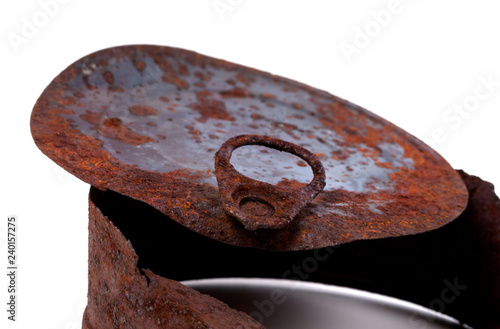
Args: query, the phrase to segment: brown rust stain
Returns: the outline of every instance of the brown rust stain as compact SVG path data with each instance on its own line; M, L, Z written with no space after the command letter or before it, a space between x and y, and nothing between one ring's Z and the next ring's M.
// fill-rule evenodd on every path
M105 71L103 74L103 77L106 82L111 85L114 84L114 77L113 73L109 71Z
M201 114L201 118L197 120L201 122L206 122L207 118L209 118L227 121L234 121L234 119L227 111L225 103L220 100L216 99L212 97L210 92L206 91L196 93L197 103L191 105L191 108Z
M233 89L222 91L219 94L224 98L247 98L254 97L247 89L243 88L233 88Z
M133 114L137 116L148 116L157 115L158 113L158 111L154 108L149 106L141 105L134 105L129 107L129 111Z
M107 118L100 123L97 127L97 131L102 135L106 137L118 140L124 143L132 145L136 145L143 144L149 142L156 142L156 140L146 136L142 136L134 132L125 126L122 121L118 118Z
M81 118L86 121L93 124L97 125L101 123L103 120L102 116L100 113L93 111L88 111L84 114L81 114L80 117Z
M306 186L308 184L300 182L296 180L285 178L287 177L283 177L277 184L277 186L281 186L289 188L302 188Z

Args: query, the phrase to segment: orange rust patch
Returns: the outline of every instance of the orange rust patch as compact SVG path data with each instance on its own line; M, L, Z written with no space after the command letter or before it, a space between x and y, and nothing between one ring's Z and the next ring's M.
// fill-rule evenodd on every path
M308 184L294 180L288 179L284 177L275 185L291 188L302 188L306 186Z
M243 88L233 88L233 89L226 91L224 91L220 92L220 95L224 98L241 98L252 97L252 95L247 89Z
M209 98L210 93L208 91L204 92L197 92L197 103L191 105L190 107L200 113L202 116L198 121L202 122L206 122L207 118L211 118L221 120L229 121L233 121L235 119L227 112L225 104L221 101L213 98Z
M145 62L141 61L137 61L139 62L136 62L135 67L138 71L143 71L146 67L146 66Z
M276 96L274 94L268 93L261 93L260 96L261 97L265 99L276 99Z
M102 117L100 113L92 111L88 111L84 114L80 115L80 118L88 122L93 124L97 124L101 123L102 119Z
M179 66L179 74L185 76L189 75L189 71L186 65L182 64L180 65Z
M306 167L308 166L307 163L303 162L305 161L300 160L295 162L297 163L296 164L301 167Z
M158 113L159 112L155 109L151 107L142 105L134 105L130 107L129 106L129 111L133 114L137 116L146 116L157 115Z
M115 139L127 144L133 145L137 145L149 142L156 142L156 140L146 136L142 136L134 132L125 126L119 118L107 118L97 127L97 131L102 135L109 138Z
M65 106L72 105L76 103L76 99L72 97L64 97L66 98L61 98L60 103Z

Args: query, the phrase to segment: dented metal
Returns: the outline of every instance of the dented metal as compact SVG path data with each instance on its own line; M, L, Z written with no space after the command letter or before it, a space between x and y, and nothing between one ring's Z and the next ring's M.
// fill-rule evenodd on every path
M443 158L423 143L394 125L353 104L324 92L294 81L185 50L155 46L125 46L102 50L78 60L53 80L37 101L31 119L32 134L38 147L59 165L81 179L100 189L110 189L149 204L169 217L196 232L216 240L235 245L277 250L303 250L336 245L360 239L371 239L420 233L440 227L457 217L466 206L468 193L461 179ZM242 134L258 134L291 142L316 154L325 168L325 188L296 214L291 225L258 225L249 230L225 212L214 169L214 154L226 140ZM301 189L314 178L308 164L288 153L270 152L263 146L245 146L234 152L230 162L238 172L252 180L263 180L279 188Z

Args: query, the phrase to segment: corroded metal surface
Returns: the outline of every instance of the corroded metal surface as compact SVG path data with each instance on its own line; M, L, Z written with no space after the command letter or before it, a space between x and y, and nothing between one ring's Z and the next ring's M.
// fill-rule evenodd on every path
M231 138L225 142L217 152L215 156L215 173L223 206L227 213L241 221L246 229L253 230L260 228L274 229L283 228L290 224L299 211L319 193L325 187L325 173L324 168L317 156L307 150L292 143L266 136L256 135L242 135ZM298 156L311 166L314 178L306 187L286 187L273 185L268 183L251 179L238 172L230 162L232 152L237 148L246 145L260 145L286 152Z
M302 272L296 271L286 278L303 279L331 284L351 287L413 302L449 315L474 328L489 329L500 329L500 199L495 193L492 184L459 170L459 172L469 191L469 202L464 212L450 224L435 230L412 236L403 236L395 238L359 241L337 247L327 261L319 262L317 271L307 276L303 263L299 260L294 263L302 265ZM413 316L407 320L416 327L426 327L428 319L418 316Z
M469 202L465 211L451 223L435 230L416 235L391 238L359 241L339 246L303 251L276 252L226 245L199 235L171 220L165 220L165 216L146 204L129 198L115 192L92 189L92 201L132 245L139 258L138 269L149 268L156 275L175 280L194 280L202 278L239 277L252 277L303 280L352 287L410 301L450 315L476 328L500 328L500 210L500 201L493 191L493 186L476 177L460 173L469 190ZM424 318L412 316L412 324L423 323Z
M467 191L457 174L438 154L418 140L392 124L357 106L324 92L284 78L180 49L155 46L126 46L103 50L80 59L57 76L39 98L32 115L31 129L36 143L43 152L64 168L83 180L101 189L110 189L147 203L189 228L213 239L236 245L281 250L309 249L345 243L350 241L413 234L434 229L451 221L462 212L467 202ZM241 134L259 134L290 141L315 153L326 169L326 185L324 190L297 214L293 224L281 229L248 231L237 220L226 214L222 206L214 172L214 155L225 140ZM311 171L305 163L287 153L270 152L260 146L245 146L234 152L231 162L237 170L246 176L284 187L302 187L312 179Z
M220 301L207 295L202 294L175 281L164 278L146 269L141 272L137 265L138 257L132 245L92 201L92 190L89 202L89 280L88 302L83 319L83 329L118 328L152 329L169 328L243 328L264 329L261 325L244 313L232 309Z

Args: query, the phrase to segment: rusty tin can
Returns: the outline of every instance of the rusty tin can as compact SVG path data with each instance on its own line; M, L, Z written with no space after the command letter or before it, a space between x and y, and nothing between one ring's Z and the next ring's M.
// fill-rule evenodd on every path
M106 49L89 55L72 64L53 80L38 99L31 116L31 130L38 148L63 168L91 185L89 237L89 300L84 319L84 328L110 327L125 328L257 328L262 326L247 315L181 284L179 280L232 276L251 277L292 278L354 286L386 293L422 304L428 295L418 296L398 292L400 282L384 272L395 267L411 278L403 251L415 256L415 266L428 257L423 268L429 269L443 258L455 264L439 237L455 234L454 220L463 214L470 196L462 178L441 156L410 134L368 111L344 100L295 81L185 50L158 46L133 45ZM315 260L314 270L302 275L292 273L293 265L308 259ZM377 263L377 255L390 261L378 271L364 271L363 264ZM435 285L443 273L430 277L423 281ZM425 245L417 247L410 242L414 237ZM439 248L435 254L428 254L430 248ZM366 258L373 252L376 260Z

